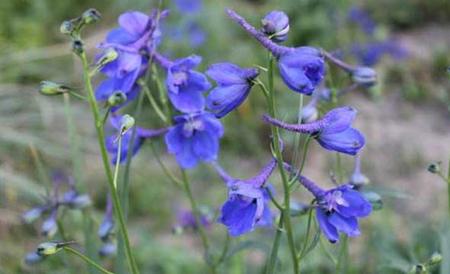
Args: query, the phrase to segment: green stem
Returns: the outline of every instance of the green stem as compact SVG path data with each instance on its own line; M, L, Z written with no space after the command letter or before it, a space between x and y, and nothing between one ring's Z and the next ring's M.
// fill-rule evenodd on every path
M153 153L159 165L164 173L174 184L177 188L182 188L183 186L183 182L178 178L165 166L155 148L153 143L150 144Z
M283 211L281 211L281 213L277 227L271 251L270 258L267 265L265 273L268 274L273 274L275 270L277 260L277 256L280 243L281 236L283 229Z
M301 174L304 168L306 161L307 154L310 142L312 138L311 135L308 135L304 143L302 150L303 153L302 158L299 169L294 175L295 175L289 186L291 190L297 181L296 177Z
M98 106L96 101L89 73L89 64L85 52L83 52L80 56L82 63L85 86L88 94L88 99L94 119L97 136L103 163L114 207L114 211L119 224L119 230L124 240L128 264L130 271L134 274L138 274L139 272L134 258L132 254L127 228L126 227L122 209L120 203L118 194L114 186L114 183L105 142L105 136L101 118L99 112Z
M185 170L181 168L182 180L183 184L186 194L188 197L194 217L195 217L195 222L201 239L205 254L205 258L207 258L208 265L210 268L211 273L216 273L216 270L214 265L210 264L208 259L209 253L209 245L207 237L205 231L201 222L201 216L196 202L193 196L193 195L189 182L188 177Z
M164 113L158 105L151 92L147 85L141 81L139 83L147 96L151 105L161 120L166 124L168 121L168 120Z
M114 273L107 270L80 252L70 247L66 246L62 248L68 252L79 257L80 258L88 264L93 267L100 271L101 273L108 274L114 274Z
M230 237L229 233L226 233L226 237L224 245L220 256L216 262L215 263L216 268L218 266L223 262L226 257L228 250L230 241Z
M117 192L117 185L118 177L120 166L121 155L122 141L122 132L121 132L118 137L118 144L116 161L115 165L113 181L114 186Z
M447 177L448 193L448 204L449 214L450 212L450 156L449 158L448 164Z
M300 273L299 266L299 261L297 261L297 253L295 245L294 238L291 221L289 204L290 206L290 194L288 178L284 169L283 162L284 164L280 146L280 137L278 127L271 125L271 129L273 138L273 146L276 158L277 158L278 167L281 177L283 185L284 197L284 209L283 220L287 235L288 243L291 255L294 271L295 274ZM268 77L268 82L269 86L268 91L268 101L269 113L271 116L276 118L276 110L274 98L274 92L273 69L273 56L269 54Z
M310 233L312 220L312 215L313 209L311 208L309 209L307 225L307 229L303 246L301 251L298 257L300 261L302 259L305 254L304 254L306 250L308 245L308 241Z
M340 246L339 255L337 262L336 269L338 274L344 274L348 273L348 247L348 236L346 235L342 235L342 238Z
M294 168L296 167L298 162L299 162L298 155L299 150L302 137L302 135L300 134L295 134L294 137L294 149L292 161L292 165ZM299 100L298 115L297 120L297 124L301 124L302 122L302 116L304 100L304 95L302 94L300 94Z

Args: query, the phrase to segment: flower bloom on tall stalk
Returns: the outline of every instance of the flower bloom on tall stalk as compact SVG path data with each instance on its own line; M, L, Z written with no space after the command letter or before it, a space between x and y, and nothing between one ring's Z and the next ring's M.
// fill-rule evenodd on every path
M360 63L366 66L374 66L380 61L383 56L388 55L396 60L401 60L407 57L408 53L399 43L394 40L391 40L387 40L378 42L360 43L355 44L351 47L350 52L352 54L357 58Z
M339 233L344 233L351 237L355 237L360 235L360 232L358 222L358 218L366 217L371 213L372 209L371 204L358 191L354 190L352 185L346 184L329 190L325 190L316 185L314 182L305 177L300 175L298 178L301 184L313 194L317 202L316 211L316 217L321 231L331 243L335 243L339 241Z
M154 53L154 58L161 66L167 70L166 86L168 91L168 96L171 102L176 109L182 112L188 113L197 112L203 110L205 105L205 100L202 93L211 88L211 85L204 74L194 70L201 62L201 57L196 55L192 55L188 57L179 59L172 61L157 53Z
M227 227L230 235L235 237L253 231L256 226L270 226L272 223L272 214L269 207L269 195L266 188L266 183L271 174L276 166L276 160L272 159L257 175L251 178L244 180L234 178L229 175L216 163L214 165L215 169L226 184L228 189L228 198L221 209L221 215L218 220Z
M253 81L259 74L258 70L254 68L243 68L231 63L218 63L212 65L207 69L206 73L208 76L216 81L217 85L209 94L206 100L206 104L209 110L210 110L215 114L217 118L221 118L239 106L247 97L253 85Z
M180 115L174 117L174 125L170 127L165 136L165 142L169 153L174 155L177 161L182 168L186 169L195 167L200 161L210 162L217 159L217 157L219 150L219 140L223 134L223 127L219 120L210 113L206 112L201 112L199 113L195 113Z
M101 72L107 75L108 79L104 80L96 89L96 96L97 100L102 101L106 100L109 96L118 91L123 92L130 99L135 97L136 91L136 80L144 73L148 66L149 56L154 50L159 41L161 34L158 28L158 17L163 18L168 15L167 11L163 11L159 14L155 11L150 16L137 11L132 11L122 14L119 18L119 27L112 30L108 33L105 41L98 46L104 51L97 59L101 59L104 55L110 53L113 48L117 54L116 58L102 67Z
M275 10L270 12L261 20L262 26L262 31L270 38L275 42L282 42L286 40L288 35L289 29L289 18L284 12Z
M270 40L265 33L259 31L249 24L246 20L231 9L227 9L226 11L229 17L243 28L247 32L252 36L263 46L272 53L272 54L278 61L278 65L282 79L289 88L299 93L310 95L319 84L324 77L325 73L325 64L324 59L320 50L312 47L307 47L305 46L296 48L281 46Z
M110 153L111 157L111 161L114 165L117 160L119 146L118 141L118 136L122 134L121 140L120 163L124 163L126 160L130 151L130 146L132 146L132 156L136 155L140 149L145 140L156 137L162 135L167 132L168 128L154 129L149 129L140 127L136 127L136 131L134 141L131 145L131 141L133 134L133 129L127 130L123 135L121 132L122 127L120 122L123 116L119 115L111 115L109 119L111 125L116 132L110 136L106 137L106 150Z
M328 150L354 155L365 145L365 137L357 130L351 127L351 125L355 117L357 112L354 108L346 106L333 109L327 113L319 120L305 124L288 124L267 115L263 116L264 121L289 131L307 134L311 134L318 142L322 147Z

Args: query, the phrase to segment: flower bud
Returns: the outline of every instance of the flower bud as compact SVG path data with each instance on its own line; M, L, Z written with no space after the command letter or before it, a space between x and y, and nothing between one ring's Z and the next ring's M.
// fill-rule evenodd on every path
M135 119L130 115L126 114L121 117L120 125L121 124L120 130L122 135L124 134L131 128L135 125Z
M45 258L44 256L40 255L36 252L31 252L27 254L24 259L25 264L29 265L33 265L42 262Z
M44 95L59 95L61 94L70 92L72 89L69 87L64 85L49 81L41 81L39 89L39 92Z
M117 250L117 246L115 243L111 242L107 242L100 248L98 252L100 257L110 257L115 255Z
M262 26L262 31L268 36L275 42L281 42L286 41L289 30L289 18L284 12L280 11L271 11L261 20Z
M63 22L60 27L60 32L63 34L67 35L71 35L74 31L76 27L73 20L67 20Z
M370 87L376 84L377 79L377 75L376 71L369 67L358 67L352 71L352 80L357 84L366 87Z
M55 218L56 216L52 214L52 215L43 222L41 226L41 234L46 237L50 238L54 236L56 233L58 229L57 223Z
M440 169L441 162L434 162L429 164L427 169L430 173L437 174L441 172L441 167Z
M85 194L81 195L76 191L75 190L71 190L65 193L64 194L62 203L66 205L72 209L82 209L87 207L91 205L92 203L91 199L90 199L89 195Z
M80 55L84 52L84 46L82 41L80 40L74 40L72 44L72 50L75 54Z
M424 274L428 273L426 266L422 264L419 264L412 266L408 273L411 274Z
M44 208L42 207L36 207L27 211L23 214L22 215L22 219L25 223L29 224L34 222L36 220L43 214L44 210Z
M122 104L125 102L126 102L127 98L126 94L120 91L116 91L108 98L107 102L108 106L112 107L115 106Z
M172 227L172 232L173 234L179 236L177 235L182 235L184 231L184 230L183 226L179 225L176 225Z
M373 211L374 210L378 210L382 209L383 205L383 202L381 197L378 193L370 191L371 192L362 192L363 195L366 200L371 203Z
M443 258L441 254L437 252L433 253L432 255L426 264L430 266L437 265L441 263Z
M44 242L46 243L41 243L37 248L37 249L36 253L41 256L47 256L52 255L56 253L61 250L62 246L58 243L54 242Z
M310 208L311 207L307 204L302 203L298 202L291 202L290 205L290 216L294 217L303 215L307 214Z
M107 241L112 233L112 232L114 228L114 224L113 220L109 218L105 218L102 223L101 223L97 232L98 235L103 242Z
M105 50L104 54L102 54L96 63L96 71L100 70L102 67L111 62L117 59L118 55L118 52L113 48L109 48Z
M89 24L94 23L100 20L101 19L101 15L96 9L92 8L90 8L83 13L81 17L84 24Z

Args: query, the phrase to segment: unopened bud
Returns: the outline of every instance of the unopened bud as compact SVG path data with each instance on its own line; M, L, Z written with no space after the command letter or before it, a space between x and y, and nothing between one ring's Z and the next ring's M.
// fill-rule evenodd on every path
M315 105L306 105L302 110L301 117L302 123L309 123L317 120L319 115L318 109L317 109Z
M434 252L427 263L427 265L431 266L440 264L441 263L443 258L441 254L437 252L435 252L435 254Z
M101 15L96 9L92 8L90 8L83 13L81 17L83 21L84 24L90 24L98 21L101 19Z
M441 167L440 169L441 162L433 162L428 165L427 170L431 173L436 174L441 172Z
M383 202L381 197L378 193L371 191L369 192L362 192L363 195L366 199L372 206L373 210L378 210L382 209L383 205Z
M172 233L175 235L182 235L184 231L184 228L180 225L175 225L177 226L173 226L172 229Z
M426 268L425 265L421 264L417 264L417 265L412 266L408 273L411 274L424 274L428 273Z
M101 240L105 242L106 241L108 240L114 228L114 222L108 217L107 219L106 217L100 225L97 233Z
M108 97L107 103L110 107L119 105L124 103L125 101L126 103L127 98L126 94L120 91L117 91L112 94L112 95Z
M282 42L286 40L288 35L289 29L289 18L284 12L280 11L271 11L261 20L262 26L262 31L271 38L274 42Z
M370 87L376 84L377 79L377 75L376 71L369 67L358 67L352 71L352 80L357 84L366 87Z
M60 244L53 242L44 242L46 243L41 243L37 248L37 254L41 256L47 256L52 255L56 253L61 250L61 246L58 245Z
M105 50L105 51L96 62L96 70L100 70L102 67L111 62L117 59L118 55L118 52L113 48L109 48Z
M353 173L350 178L350 182L349 183L353 185L357 188L359 188L370 183L370 181L368 177L363 174L359 172L355 173Z
M60 27L60 32L63 34L67 35L71 35L74 31L76 27L73 21L71 20L67 20L63 22Z
M74 40L72 43L72 50L75 54L80 55L84 52L84 46L82 41L80 40Z
M61 94L70 92L72 89L69 87L64 85L49 81L41 81L39 89L39 92L44 95L59 95Z
M45 258L44 256L40 255L36 252L31 252L27 254L24 259L25 264L29 265L33 265L42 262Z
M122 135L124 134L131 128L135 125L135 119L130 115L126 114L121 117L121 121L120 123L121 125L120 130Z

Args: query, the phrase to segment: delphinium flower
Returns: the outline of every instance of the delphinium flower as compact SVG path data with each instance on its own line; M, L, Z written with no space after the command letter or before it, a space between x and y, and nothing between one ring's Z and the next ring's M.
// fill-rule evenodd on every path
M201 46L206 40L207 36L207 34L200 24L198 22L192 21L193 22L188 22L186 25L186 33L188 37L190 45L193 48L197 48Z
M110 54L112 48L116 52L117 57L103 66L100 70L108 77L96 88L96 98L100 101L105 101L115 92L119 91L125 94L129 100L135 97L138 88L136 82L138 78L144 73L148 65L149 57L156 47L159 41L161 34L158 28L159 20L167 15L167 11L154 11L150 16L137 11L131 11L123 14L119 17L119 27L109 32L104 42L98 46L104 51L97 59L101 59L105 54Z
M376 24L368 13L363 9L357 6L352 6L349 11L348 14L348 20L354 23L358 24L359 27L368 35L373 35L375 31L376 27Z
M357 112L354 108L346 106L333 109L327 113L320 119L311 123L301 124L288 124L273 118L265 114L263 118L266 122L290 131L307 134L311 134L318 142L322 147L328 150L335 151L347 154L354 155L364 146L365 142L364 136L356 129L352 128L351 125L355 117Z
M372 206L361 193L354 189L354 186L350 184L344 184L328 190L323 189L306 177L301 175L297 175L298 180L315 198L316 217L320 229L325 236L331 243L335 243L339 241L339 233L344 233L351 237L359 236L360 232L358 222L358 218L367 217L372 211ZM292 171L291 165L285 164L285 168L289 171Z
M122 141L121 139L120 163L124 163L128 156L130 145L132 148L132 156L136 155L140 149L145 140L151 138L156 137L162 135L167 132L168 128L154 129L149 129L140 127L136 127L135 137L132 145L131 140L133 136L133 130L127 130L125 133L121 132L122 125L121 124L121 120L123 116L114 114L109 117L110 124L114 130L114 133L106 138L106 147L107 151L111 154L111 161L114 165L117 160L119 146L118 141L118 136L121 134Z
M383 56L388 55L396 60L402 60L406 58L408 54L406 50L396 41L391 39L387 39L384 41L379 41L363 43L354 43L349 52L356 57L360 63L366 66L374 66L380 61Z
M171 102L176 109L182 112L187 113L197 112L203 110L205 104L205 100L202 94L211 87L211 85L204 74L194 70L201 62L201 57L196 55L192 55L188 57L179 59L172 61L156 52L153 56L158 63L167 71L166 85L168 92L168 96Z
M316 208L316 216L320 229L325 236L331 243L335 243L339 241L339 233L344 233L351 237L359 236L360 232L358 222L358 218L368 217L372 210L371 204L365 199L361 193L353 189L353 186L349 184L342 185L329 190L325 190L321 188L312 181L304 176L299 175L298 178L301 184L310 192L314 195L317 204Z
M284 12L275 10L270 12L261 20L262 26L262 30L269 38L275 42L282 42L286 40L288 35L289 29L289 18Z
M203 1L201 0L173 0L174 3L176 7L180 13L196 13L200 12L203 6Z
M211 65L206 72L208 76L216 81L217 85L209 94L206 100L206 104L209 110L210 110L219 118L223 117L241 104L247 97L253 85L253 81L259 74L258 70L254 68L243 68L231 63L219 63Z
M228 198L221 209L221 215L218 220L227 227L230 235L235 237L253 231L256 226L270 226L272 223L272 214L269 207L269 195L267 192L267 181L276 166L276 160L272 159L257 175L251 178L243 180L232 177L225 172L217 163L214 163L214 167L222 179L226 183L228 190Z
M204 111L202 112L185 114L173 117L174 125L170 127L165 136L165 142L169 153L175 155L177 161L181 167L185 169L194 167L201 161L209 162L217 159L217 157L219 150L219 140L223 134L223 127L219 120L212 114Z
M278 66L282 79L287 86L294 91L308 95L311 95L317 85L318 86L325 74L325 62L321 51L315 48L306 46L294 48L282 46L278 45L268 38L263 32L259 31L247 22L246 20L231 9L227 9L226 11L230 18L237 23L246 31L257 40L259 41L261 45L271 52L274 57L278 60Z

